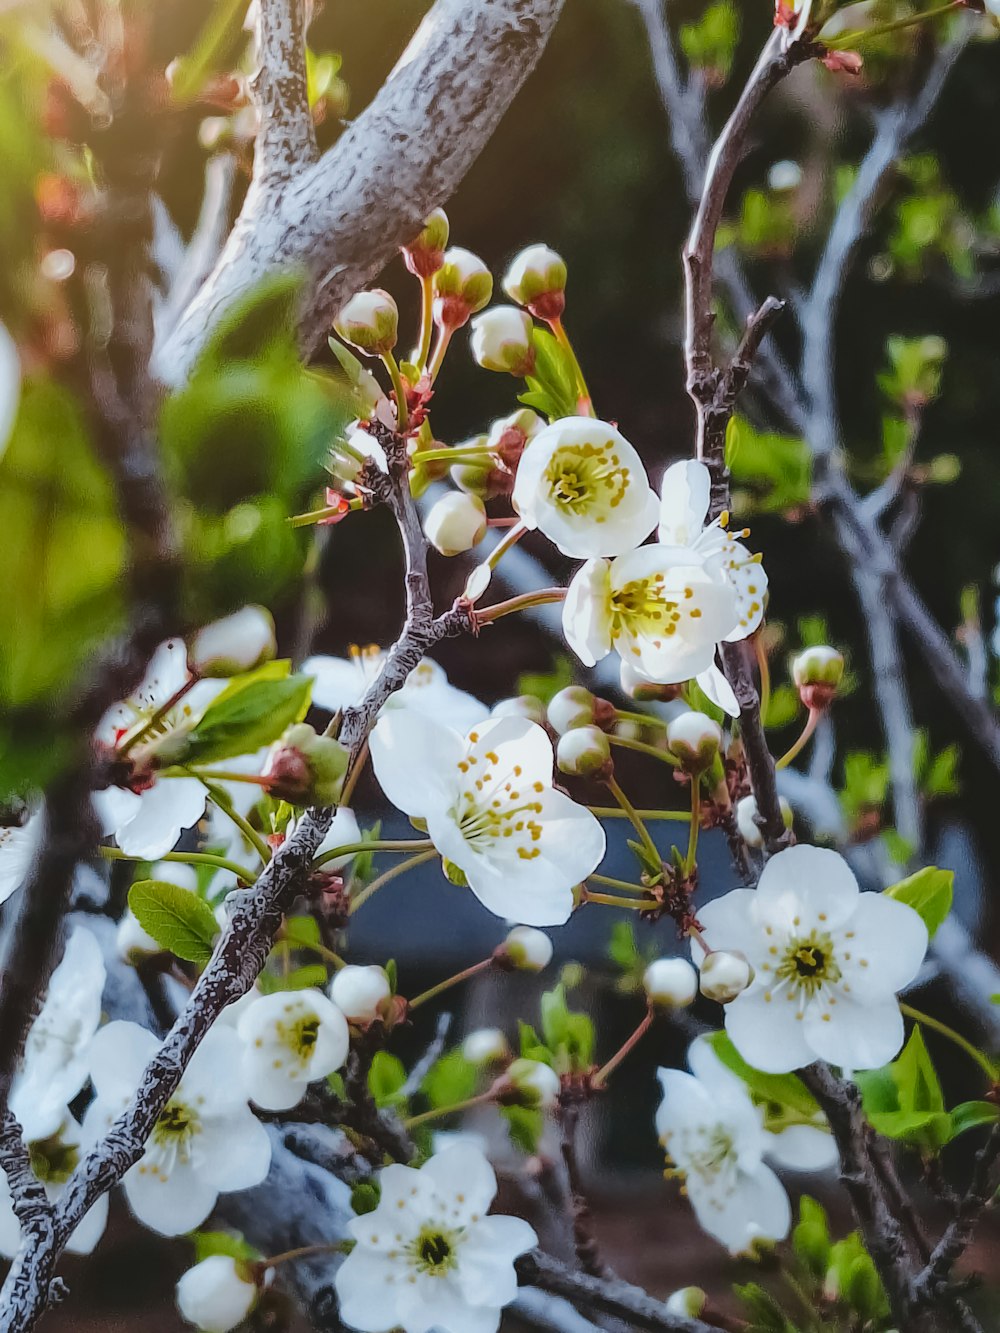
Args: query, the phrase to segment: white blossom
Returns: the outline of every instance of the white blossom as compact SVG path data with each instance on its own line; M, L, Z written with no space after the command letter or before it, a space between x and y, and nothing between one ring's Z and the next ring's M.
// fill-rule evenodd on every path
M244 1189L260 1183L268 1173L271 1155L270 1138L249 1108L243 1065L243 1043L230 1026L215 1026L205 1036L191 1058L178 1087L159 1116L139 1161L128 1170L122 1182L131 1209L140 1222L163 1235L180 1235L200 1225L214 1208L219 1193ZM133 1097L144 1070L161 1045L153 1033L131 1022L115 1021L100 1029L90 1045L90 1073L97 1094L84 1119L84 1139L92 1143L102 1136Z
M923 960L928 940L926 925L912 908L883 894L861 891L846 861L834 851L799 844L776 854L767 862L756 890L738 889L698 909L706 942L714 949L737 949L747 956L756 974L751 985L725 1008L726 1033L748 1064L767 1072L787 1072L821 1059L850 1070L877 1068L892 1060L902 1046L904 1030L896 994L914 978Z
M250 1313L257 1300L257 1285L245 1275L246 1267L227 1255L216 1254L208 1257L185 1272L176 1285L177 1306L184 1319L206 1333L228 1333Z
M479 1028L465 1035L461 1048L463 1057L471 1063L479 1065L484 1064L501 1063L510 1057L510 1048L505 1034L498 1028Z
M755 848L763 848L763 833L757 821L759 812L755 798L752 794L741 798L737 801L735 811L738 831L749 846ZM779 797L779 806L785 827L792 828L794 817L792 807L785 797Z
M341 1067L346 1060L349 1048L349 1031L345 1016L335 1004L317 989L281 991L260 997L242 1013L237 1029L245 1045L243 1064L245 1082L251 1100L265 1110L286 1110L298 1104L310 1082L323 1078Z
M553 750L544 730L526 719L511 717L487 720L465 736L412 711L383 714L372 733L370 744L374 771L388 799L409 817L422 819L437 850L464 873L475 896L496 915L531 926L563 924L573 911L573 888L599 865L605 850L605 833L593 814L552 787Z
M540 318L553 318L561 315L564 304L564 295L567 279L567 266L561 256L547 245L536 243L521 250L511 263L502 280L503 291L516 303L535 309Z
M431 659L425 657L410 674L402 688L392 694L383 706L383 715L398 709L412 710L455 726L471 726L487 717L490 709L473 696L451 685L444 670ZM384 664L386 653L373 644L363 648L352 648L350 659L318 655L309 658L303 663L302 672L314 678L312 703L331 712L358 704Z
M788 1233L791 1217L788 1195L774 1172L763 1160L767 1141L762 1114L741 1086L717 1075L715 1056L703 1060L699 1043L694 1043L688 1053L693 1074L661 1068L658 1073L664 1096L656 1115L656 1127L665 1149L677 1172L683 1175L686 1192L701 1226L736 1255L750 1249L756 1239L782 1240Z
M81 1134L79 1125L64 1106L55 1129L38 1136L25 1135L33 1173L42 1182L49 1201L54 1203L60 1198L71 1175L80 1161ZM107 1223L109 1201L106 1193L97 1199L71 1234L66 1247L71 1254L89 1255L102 1237ZM20 1225L14 1211L13 1202L5 1173L0 1170L0 1254L11 1260L17 1254L22 1239Z
M561 1089L561 1079L552 1067L542 1061L522 1057L514 1060L506 1072L506 1077L512 1087L518 1091L525 1104L545 1110L551 1109L556 1105Z
M541 931L526 925L518 925L510 930L502 947L504 955L517 969L532 972L539 972L549 965L553 955L553 945L551 939Z
M388 976L382 967L375 965L362 966L347 964L334 975L329 991L331 999L349 1021L360 1023L370 1023L379 1016L380 1006L391 997L392 991Z
M481 541L487 531L487 516L482 500L471 494L452 491L442 496L433 505L424 519L424 530L427 538L437 551L446 556L452 556L468 551Z
M21 885L27 877L33 861L44 820L43 814L39 811L32 815L23 826L0 826L0 903L6 901Z
M637 451L613 425L588 417L563 417L540 431L530 442L519 462L511 501L528 529L538 529L566 555L584 559L600 556L615 556L634 549L648 536L656 521L657 502Z
M390 352L397 342L398 310L392 295L382 289L373 289L356 293L340 311L334 322L335 331L345 341L368 355L377 356Z
M690 1006L698 992L698 974L686 959L676 958L662 958L655 960L648 965L643 974L643 987L651 1004L677 1008Z
M387 1333L396 1328L408 1333L497 1333L502 1309L514 1300L518 1290L513 1260L538 1244L534 1230L520 1218L486 1215L497 1189L494 1172L482 1153L469 1144L458 1143L432 1156L420 1170L394 1164L382 1170L380 1203L376 1211L350 1221L348 1229L357 1243L334 1277L343 1323L364 1333Z

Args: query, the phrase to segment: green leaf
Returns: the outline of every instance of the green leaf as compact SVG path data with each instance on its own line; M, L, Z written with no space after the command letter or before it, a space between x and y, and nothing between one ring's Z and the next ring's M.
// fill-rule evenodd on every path
M799 1201L799 1220L792 1232L791 1240L795 1255L806 1267L815 1279L820 1280L825 1276L829 1263L831 1244L827 1215L821 1204L804 1194Z
M258 981L261 991L266 994L281 992L325 987L328 980L327 970L322 964L312 963L292 969L286 974L265 971L260 974Z
M908 905L920 915L926 925L931 939L950 912L953 898L954 872L933 867L925 867L919 871L885 890L886 895Z
M994 1124L1000 1116L1000 1109L994 1103L978 1100L962 1102L951 1110L951 1130L949 1141L970 1130L985 1124Z
M288 727L303 718L308 710L313 679L302 674L282 679L255 679L237 689L228 689L211 704L187 738L188 747L183 756L184 764L207 764L253 752L277 740Z
M507 1121L510 1138L513 1144L526 1154L533 1155L537 1152L544 1124L544 1114L540 1109L517 1106L500 1107L500 1114Z
M744 418L735 414L727 430L726 448L727 462L735 482L749 490L760 509L773 512L787 510L810 502L812 489L812 455L802 439L776 434L759 432Z
M446 1054L436 1061L428 1071L421 1085L421 1090L433 1108L452 1106L469 1099L475 1092L478 1074L477 1067L465 1058L460 1048Z
M550 420L577 415L578 397L574 368L568 354L548 330L535 327L532 334L532 341L536 354L535 372L526 378L527 391L519 396L519 402L536 410Z
M743 1060L724 1031L718 1031L708 1035L707 1040L722 1063L741 1078L750 1090L758 1099L790 1108L811 1119L819 1112L818 1104L799 1078L793 1074L774 1075L764 1073L753 1068Z
M899 1108L904 1111L942 1112L945 1108L943 1093L935 1070L924 1041L920 1025L915 1025L903 1050L893 1064L894 1076L899 1095Z
M641 961L637 946L633 926L628 922L618 922L612 927L607 953L612 962L624 971L628 972L635 968Z
M555 1057L555 1067L561 1073L582 1072L591 1067L593 1061L594 1031L592 1022L588 1015L570 1010L566 1003L564 987L560 985L542 995L540 1003L543 1035L546 1045Z
M950 1118L946 1112L916 1112L897 1111L871 1114L868 1118L874 1129L885 1137L906 1142L933 1151L947 1143L951 1137L952 1127Z
M378 1107L400 1106L405 1103L405 1097L401 1091L406 1081L407 1075L405 1067L397 1057L388 1052L380 1050L373 1056L368 1075L368 1084L369 1090Z
M129 906L144 930L165 950L184 960L203 965L209 961L219 928L212 911L206 902L189 891L166 881L145 880L133 884L128 895Z
M319 925L315 917L308 915L286 917L283 929L284 940L294 947L308 947L322 943Z
M553 1062L552 1054L544 1044L533 1027L519 1020L519 1052L521 1057L541 1062L551 1066Z
M188 1238L195 1246L195 1262L199 1263L213 1255L221 1255L238 1261L255 1262L264 1257L258 1250L251 1245L240 1235L224 1231L205 1231L197 1230L189 1233Z

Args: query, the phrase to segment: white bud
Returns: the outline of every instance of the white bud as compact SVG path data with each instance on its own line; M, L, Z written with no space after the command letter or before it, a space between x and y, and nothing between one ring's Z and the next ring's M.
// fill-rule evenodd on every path
M530 316L524 311L512 306L500 305L485 311L472 321L472 352L477 364L488 370L508 373L521 378L531 374L535 363L535 354L531 339L533 326Z
M700 961L700 988L703 995L712 1000L725 1004L737 998L753 981L754 971L746 957L740 951L718 950L707 953Z
M493 288L493 279L489 270L479 257L462 247L452 247L445 252L441 268L434 274L434 318L439 327L455 330L465 324L471 316L484 308L489 302Z
M441 266L450 232L449 221L443 209L437 208L427 218L419 235L403 249L404 262L411 273L423 278L431 277Z
M252 1309L257 1300L257 1286L240 1273L246 1267L227 1255L212 1255L184 1273L176 1285L176 1298L178 1307L185 1320L207 1333L227 1333L245 1319Z
M549 1109L555 1105L561 1089L561 1083L558 1075L550 1066L539 1061L521 1058L513 1062L507 1072L507 1077L512 1085L521 1094L525 1104L543 1109Z
M666 734L668 748L680 761L683 768L690 773L700 773L709 767L721 749L723 737L722 730L718 723L704 714L693 710L688 710L673 718L668 724Z
M521 251L512 262L503 279L503 289L511 300L526 307L539 318L546 320L559 319L565 306L565 290L567 278L567 267L560 254L543 244L534 244Z
M591 725L594 721L596 708L596 697L583 686L573 685L560 690L548 703L547 715L550 726L561 736L573 728Z
M515 440L520 444L521 448L544 428L545 423L539 415L530 408L524 408L494 421L491 425L484 446L492 453L504 454L506 445Z
M758 848L763 847L763 834L756 821L758 810L755 796L749 795L736 802L736 819L739 832L749 847ZM791 806L784 797L779 797L779 804L786 829L791 828L794 816Z
M587 777L609 772L611 761L611 747L607 735L595 726L573 727L559 737L556 752L556 761L558 769L564 774Z
M695 1286L689 1286L673 1292L668 1298L665 1304L666 1311L673 1315L683 1316L689 1319L697 1319L702 1315L707 1301L707 1293L702 1289Z
M619 673L622 692L627 696L638 701L656 701L667 702L678 698L683 688L681 684L664 684L650 681L639 673L629 662L622 660Z
M342 309L334 323L335 330L342 339L367 355L380 356L390 352L396 344L398 331L398 310L395 302L390 294L380 289L356 293Z
M464 492L450 492L437 500L425 517L424 524L425 534L435 549L445 556L453 556L469 550L481 541L487 529L487 516L482 500L477 496Z
M687 1007L693 1002L698 992L698 975L695 969L685 958L662 958L654 961L646 968L643 977L643 986L650 1002L655 1005L677 1008Z
M379 1016L380 1006L391 996L391 986L385 970L378 965L362 966L347 964L335 974L329 988L329 996L350 1021L356 1023L370 1023Z
M840 652L828 645L817 645L806 649L794 658L792 664L792 674L794 682L800 689L804 687L819 685L835 688L841 681L844 670L844 657Z
M546 711L545 706L540 699L532 695L522 695L499 701L494 705L490 714L495 717L505 717L509 716L525 718L538 724L544 726L546 719Z
M800 165L793 160L785 159L773 163L769 170L767 180L769 188L775 192L786 192L796 190L802 181L802 171Z
M222 678L252 670L275 657L277 649L273 618L265 608L251 605L231 615L206 626L195 635L188 649L188 663L192 672L205 677Z
M505 1034L498 1028L481 1028L468 1034L462 1044L462 1054L467 1061L476 1065L497 1064L505 1061L511 1056L510 1048Z
M516 969L539 973L549 964L553 955L553 945L548 936L534 927L518 925L511 930L500 948L503 955Z

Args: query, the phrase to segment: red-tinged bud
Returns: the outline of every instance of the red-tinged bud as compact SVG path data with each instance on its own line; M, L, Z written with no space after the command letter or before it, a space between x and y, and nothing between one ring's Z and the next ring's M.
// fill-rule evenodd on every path
M829 71L836 73L844 73L854 76L859 76L863 67L863 58L859 52L847 50L829 50L822 58L822 62Z
M338 524L350 511L350 505L347 498L328 486L325 491L326 507L335 508L337 512L319 520L317 525L324 526Z
M448 217L443 209L438 208L433 211L426 221L420 233L409 245L402 247L404 262L408 270L416 276L423 278L432 277L442 266L450 232Z

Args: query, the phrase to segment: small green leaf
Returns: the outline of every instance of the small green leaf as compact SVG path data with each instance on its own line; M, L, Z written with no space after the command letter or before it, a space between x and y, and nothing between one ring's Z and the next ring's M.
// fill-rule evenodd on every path
M519 402L536 410L551 420L577 415L578 397L575 373L569 356L553 335L547 330L536 327L531 335L536 354L535 372L526 379L527 391L519 396Z
M240 689L226 692L213 701L187 739L188 747L183 756L184 764L207 764L254 752L278 739L287 727L300 720L308 710L312 683L309 676L295 675L284 679L254 679Z
M195 1262L199 1263L208 1258L217 1255L228 1257L238 1261L255 1262L263 1258L262 1254L252 1246L240 1235L224 1231L197 1231L190 1232L188 1238L195 1246Z
M618 922L613 926L607 951L609 959L624 971L628 972L635 968L641 961L635 938L634 930L630 922Z
M146 880L133 884L128 895L129 906L144 930L165 950L184 960L203 965L209 961L219 928L212 911L206 902L189 891L169 882Z
M811 1119L819 1112L818 1104L799 1078L793 1074L776 1075L763 1073L753 1068L743 1060L724 1031L717 1031L706 1037L715 1053L724 1065L738 1075L756 1097L763 1101L781 1105L797 1111Z
M953 895L954 872L933 867L926 867L885 890L886 895L910 906L921 916L932 938L951 910Z
M300 915L286 918L284 924L283 933L285 941L294 947L308 947L322 943L319 925L315 918L309 915Z
M406 1081L407 1075L405 1067L397 1057L385 1051L379 1050L373 1056L368 1075L368 1084L369 1090L378 1107L399 1106L406 1100L401 1091Z
M292 969L285 975L267 971L260 974L258 983L262 993L269 994L284 991L290 991L325 987L328 980L326 968L321 964L315 963Z
M1000 1115L1000 1109L994 1103L978 1100L962 1102L951 1110L951 1132L949 1141L970 1130L985 1124L994 1124Z
M943 1093L935 1070L918 1024L913 1030L903 1050L893 1064L894 1076L899 1095L899 1108L903 1111L942 1112L945 1108Z

